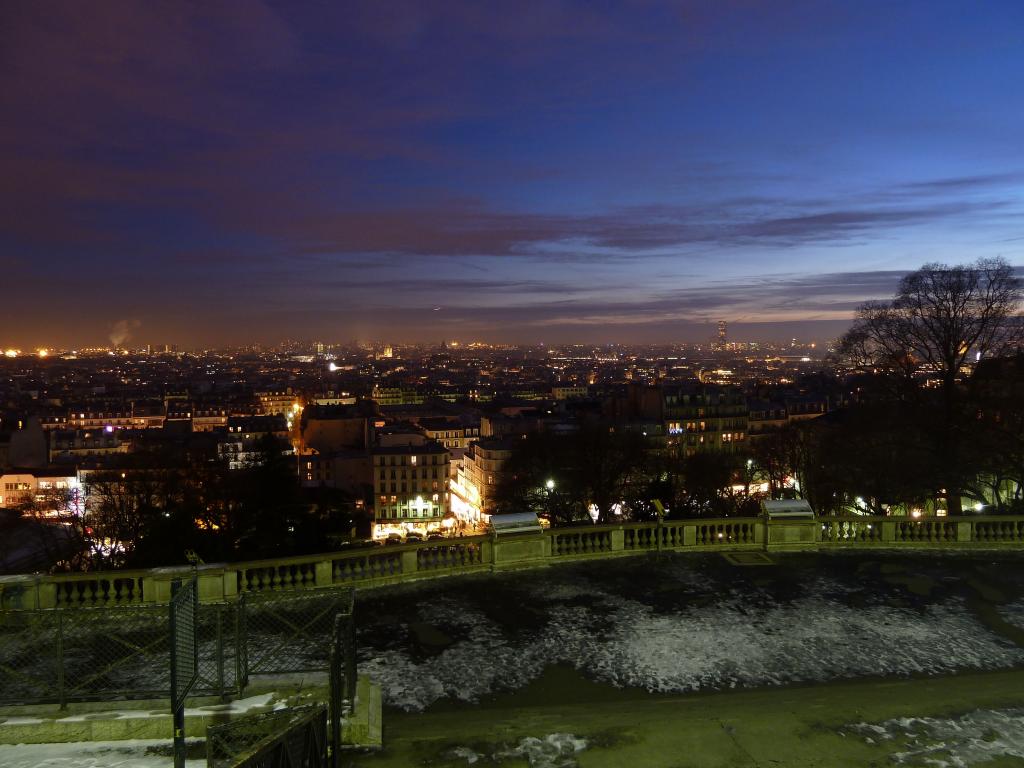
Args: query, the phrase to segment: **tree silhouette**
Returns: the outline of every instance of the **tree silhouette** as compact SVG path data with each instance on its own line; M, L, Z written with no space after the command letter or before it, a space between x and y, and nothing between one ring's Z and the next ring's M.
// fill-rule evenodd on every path
M962 512L961 494L970 477L970 462L964 460L965 412L962 396L962 383L975 360L1002 355L1020 347L1023 328L1019 316L1023 286L1008 263L1000 259L981 259L973 264L952 266L930 263L904 277L892 301L870 302L861 306L853 325L840 341L841 358L855 367L887 372L897 386L898 397L934 406L928 424L941 486L937 491L946 498L949 515Z

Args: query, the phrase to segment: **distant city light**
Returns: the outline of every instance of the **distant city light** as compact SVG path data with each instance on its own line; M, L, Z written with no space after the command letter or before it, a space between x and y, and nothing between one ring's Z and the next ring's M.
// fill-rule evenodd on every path
M552 479L548 479L546 482L545 487L549 490L553 490L555 487L555 481Z
M331 372L335 372L339 369L336 363L332 361L333 362L330 362L328 366L328 370Z
M18 357L19 351L14 349L7 349L4 353L5 356L9 358L13 358Z

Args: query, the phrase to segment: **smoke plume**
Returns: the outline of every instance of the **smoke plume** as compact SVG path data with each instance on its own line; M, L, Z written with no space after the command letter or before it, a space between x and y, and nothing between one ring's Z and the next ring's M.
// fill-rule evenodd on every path
M112 326L109 338L111 345L116 348L120 347L130 339L133 331L141 325L141 321L137 319L120 319Z

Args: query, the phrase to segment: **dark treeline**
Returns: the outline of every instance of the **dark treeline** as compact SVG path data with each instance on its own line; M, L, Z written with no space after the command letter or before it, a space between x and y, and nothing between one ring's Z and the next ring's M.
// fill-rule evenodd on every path
M758 511L758 496L804 496L819 514L962 514L965 501L976 511L1024 514L1024 359L1021 355L1021 283L1010 266L1001 260L982 260L974 264L950 267L931 263L905 277L892 301L863 304L851 329L841 339L833 364L848 375L841 406L822 418L789 425L749 441L731 453L698 452L688 456L670 439L647 438L618 423L593 422L572 435L529 435L513 454L511 472L498 490L501 511L533 510L557 523L586 520L645 519L654 515L653 499L659 499L671 517L747 515ZM802 382L813 390L815 381Z
M244 468L229 470L219 463L185 462L157 454L127 454L121 467L91 472L84 482L89 505L81 510L72 491L54 491L21 507L22 515L45 517L46 525L38 526L38 542L52 560L69 569L140 568L183 563L188 549L207 562L275 557L316 552L329 547L333 537L348 538L356 527L365 534L370 522L343 491L327 488L301 489L298 483L294 456L286 453L288 445L268 435L261 443L258 457Z

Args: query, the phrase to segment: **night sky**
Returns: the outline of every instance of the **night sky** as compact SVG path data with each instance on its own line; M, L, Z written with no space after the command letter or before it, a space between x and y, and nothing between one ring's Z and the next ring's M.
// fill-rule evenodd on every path
M494 2L155 2L5 0L0 18L0 346L101 345L118 329L134 344L213 345L294 338L386 341L655 342L706 340L716 320L729 320L731 339L826 339L839 333L861 300L890 295L902 273L929 261L960 262L996 255L1024 265L1024 4L1021 0L886 2Z

